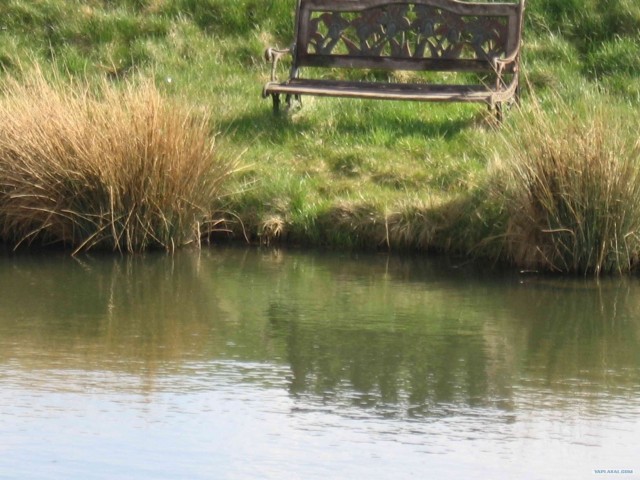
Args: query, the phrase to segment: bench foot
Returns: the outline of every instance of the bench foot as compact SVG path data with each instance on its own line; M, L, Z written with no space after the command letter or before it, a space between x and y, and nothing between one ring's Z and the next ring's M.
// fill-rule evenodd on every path
M273 103L273 110L274 114L275 114L279 113L280 105L280 95L276 93L277 94L271 94L272 99Z
M302 105L301 96L297 94L296 95L290 94L285 94L285 111L289 112L295 109L299 109ZM280 107L281 103L280 94L276 93L271 93L270 96L272 97L273 105L273 110L274 114L278 114L280 111Z
M287 94L285 98L286 108L287 108L287 112L290 112L296 109L300 109L302 107L302 103L301 96L298 94Z

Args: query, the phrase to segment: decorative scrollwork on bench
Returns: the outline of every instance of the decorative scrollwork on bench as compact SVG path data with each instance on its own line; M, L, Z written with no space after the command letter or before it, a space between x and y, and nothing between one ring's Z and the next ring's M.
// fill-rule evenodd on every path
M432 102L462 102L485 103L501 120L503 105L519 101L519 67L522 27L526 0L509 1L421 0L298 0L296 15L296 39L289 50L267 48L266 57L272 64L272 79L263 87L263 97L272 96L274 111L278 111L282 94L290 108L292 99L309 96ZM344 76L340 71L370 70L430 72L428 77L410 75L405 79L387 76L357 81ZM288 79L279 82L275 76L278 59L291 55L291 66ZM457 75L471 72L482 75Z
M341 55L377 57L490 60L505 54L508 36L508 23L505 17L479 16L463 16L444 9L426 5L402 4L372 8L359 12L312 12L306 46L308 55Z

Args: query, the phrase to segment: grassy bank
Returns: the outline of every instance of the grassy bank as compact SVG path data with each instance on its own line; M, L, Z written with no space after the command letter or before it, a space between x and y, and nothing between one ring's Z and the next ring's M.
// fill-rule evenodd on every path
M526 268L587 272L635 269L638 246L629 241L636 236L634 226L614 218L613 241L599 236L601 222L585 215L535 223L528 216L518 220L514 202L531 197L527 189L531 181L521 168L538 162L529 153L571 162L571 155L561 158L560 153L536 152L532 145L562 143L569 148L596 128L603 139L625 137L599 150L605 175L619 163L635 170L640 82L640 7L634 0L617 0L612 2L543 0L528 3L523 64L530 86L525 93L524 112L510 112L504 129L496 130L483 107L309 98L295 115L273 118L268 102L260 98L261 87L270 74L260 55L266 45L287 45L292 37L295 0L276 0L272 2L211 0L30 1L10 0L0 6L0 63L9 75L21 77L26 58L33 59L46 71L54 71L62 78L86 78L91 90L100 90L105 81L118 90L137 77L150 79L165 100L207 113L212 118L207 135L217 134L216 145L228 159L240 155L241 170L225 182L225 210L233 212L226 226L240 239L353 248L411 249L446 251L510 262ZM558 172L593 172L593 157L586 161L566 164ZM4 222L5 242L25 238L36 226L17 232L10 223ZM548 232L566 230L591 240L578 245ZM629 251L629 255L603 254L603 245L617 245L613 251ZM612 198L608 205L633 205L633 199ZM548 239L563 255L551 256ZM622 210L626 220L636 215L625 206ZM599 145L585 145L578 157L589 151ZM571 184L585 175L560 179ZM593 220L589 232L577 232ZM559 199L573 194L569 191L556 194ZM590 104L604 105L603 109L589 109ZM533 225L525 235L522 224ZM616 121L607 121L614 110Z

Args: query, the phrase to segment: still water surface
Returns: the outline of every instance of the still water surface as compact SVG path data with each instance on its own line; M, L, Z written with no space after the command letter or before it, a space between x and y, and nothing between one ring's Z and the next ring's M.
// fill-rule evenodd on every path
M471 479L640 478L640 281L634 278L593 281L494 272L439 259L212 248L204 251L134 257L89 256L76 259L52 255L0 255L0 479L363 479L458 478ZM596 474L596 469L630 469L634 473Z

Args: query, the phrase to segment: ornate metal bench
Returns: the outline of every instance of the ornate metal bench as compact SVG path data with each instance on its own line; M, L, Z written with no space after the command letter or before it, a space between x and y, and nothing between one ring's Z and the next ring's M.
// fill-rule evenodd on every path
M503 103L517 100L519 93L519 68L520 46L525 0L514 3L475 3L452 0L297 0L295 43L288 49L269 48L265 53L266 60L272 62L271 79L263 88L263 97L272 96L274 111L279 111L280 95L285 95L287 105L291 106L291 99L306 95L395 100L478 102L487 104L501 119ZM363 69L395 71L474 72L487 75L484 81L474 80L478 84L433 83L422 80L407 82L375 81L350 81L333 78L306 78L300 75L302 67ZM286 54L293 56L289 78L282 83L276 80L277 63Z

